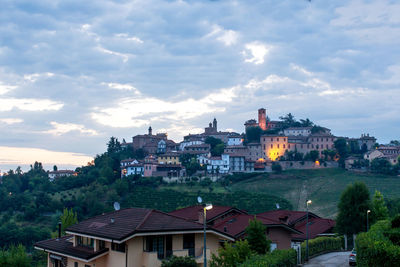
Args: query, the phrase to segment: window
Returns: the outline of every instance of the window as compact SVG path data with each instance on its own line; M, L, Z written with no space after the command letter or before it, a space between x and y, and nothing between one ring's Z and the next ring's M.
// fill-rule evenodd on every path
M279 141L279 138L277 138L277 141Z
M101 250L105 248L105 241L101 240L98 241L99 243L98 242L99 246L99 250Z
M93 248L94 246L94 240L91 238L79 236L77 236L77 244L80 246L88 247Z
M120 244L114 243L111 244L111 249L114 251L122 252L125 253L125 242Z
M279 146L281 145L277 144L277 148L281 147Z
M78 262L74 262L74 267L78 267Z
M144 240L145 244L144 245L144 251L149 252L157 252L157 255L159 259L163 259L165 257L164 248L164 236L147 236Z
M271 148L273 148L273 144L271 144Z
M195 256L195 234L184 234L183 237L183 249L188 249L188 252L189 256Z

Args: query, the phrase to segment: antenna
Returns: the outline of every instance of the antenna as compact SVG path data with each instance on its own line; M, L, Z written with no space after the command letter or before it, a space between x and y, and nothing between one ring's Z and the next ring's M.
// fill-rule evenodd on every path
M276 208L279 209L280 209L280 207L279 203L276 203Z
M120 204L118 202L114 202L113 206L116 211L120 210Z
M199 195L197 198L198 203L201 204L202 203L202 199Z

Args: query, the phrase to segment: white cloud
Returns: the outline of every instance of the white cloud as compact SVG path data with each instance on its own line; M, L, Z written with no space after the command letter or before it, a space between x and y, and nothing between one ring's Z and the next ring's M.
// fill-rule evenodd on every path
M56 110L60 110L64 105L62 103L46 99L35 99L23 98L19 99L15 98L0 98L0 111L10 111L15 108L20 110L27 111L35 111Z
M137 89L133 86L129 84L113 83L104 83L103 81L102 85L104 85L108 86L108 87L116 90L127 91L133 91L136 95L140 95L140 93L138 89Z
M1 120L0 118L0 123L3 123L9 125L21 123L23 122L23 120L18 118L2 118Z
M28 74L24 75L24 79L29 81L31 82L35 82L39 79L45 77L45 78L48 77L53 77L54 75L54 73L48 72L44 73L38 73Z
M291 63L290 66L293 70L297 71L307 76L312 76L315 75L311 72L300 66L293 63Z
M271 48L272 47L267 46L267 45L260 42L254 42L250 43L245 44L245 50L241 53L246 57L245 62L252 63L256 64L256 65L265 63L264 62L265 56L270 52Z
M222 89L197 100L193 98L189 98L175 102L146 96L119 99L117 107L107 108L103 109L98 107L92 112L91 117L101 124L113 127L140 127L147 124L151 121L180 121L194 118L204 114L225 111L224 104L232 102L237 95L238 88L233 87L228 89ZM150 117L146 119L143 117Z
M16 88L17 88L17 86L5 85L0 81L0 95L4 94Z
M130 36L126 33L118 33L120 34L115 34L115 37L127 40L129 41L133 41L137 43L141 44L145 43L141 39L135 36Z
M46 131L42 132L45 133L52 134L58 136L63 135L70 132L76 131L82 134L92 136L98 135L98 132L92 129L86 129L84 125L78 124L68 123L64 123L50 122L50 123L53 127L53 129Z
M222 27L218 25L212 25L212 31L206 35L206 38L214 38L219 41L223 43L224 43L225 46L229 46L233 45L237 42L239 35L236 31L230 30L226 30Z
M124 63L128 62L128 60L132 57L134 57L134 55L123 53L118 52L107 49L101 46L97 46L96 49L101 52L107 54L115 56L122 58L122 59Z
M24 165L31 164L35 161L41 162L46 164L69 165L80 166L85 165L89 162L93 160L93 158L80 153L60 152L37 148L15 147L0 146L0 165L7 164Z

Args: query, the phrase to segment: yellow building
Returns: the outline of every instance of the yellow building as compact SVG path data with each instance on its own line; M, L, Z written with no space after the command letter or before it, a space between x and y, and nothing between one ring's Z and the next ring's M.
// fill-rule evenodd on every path
M48 267L160 267L162 260L173 255L180 256L193 256L199 266L203 266L203 225L199 223L190 221L156 210L137 208L130 208L97 216L67 228L66 232L68 236L38 242L33 246L48 253ZM207 228L207 242L206 256L209 261L212 253L216 254L221 243L228 241L234 241L234 238L217 230Z
M284 155L286 150L288 150L288 138L287 136L277 135L264 135L260 137L261 149L263 152L263 157L266 161L268 159L274 161L278 159L279 157Z
M180 161L179 154L177 153L165 153L167 154L163 154L159 155L157 159L159 164L174 164L178 165L182 163Z

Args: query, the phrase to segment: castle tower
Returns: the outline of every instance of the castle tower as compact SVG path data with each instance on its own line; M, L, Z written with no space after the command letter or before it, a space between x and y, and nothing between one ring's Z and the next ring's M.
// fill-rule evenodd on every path
M266 124L266 109L262 108L261 107L258 111L258 123L259 127L263 130L266 130L267 129Z
M152 135L152 128L151 125L148 129L148 135Z
M216 132L217 130L217 122L216 118L214 118L213 123L213 127L215 130Z

